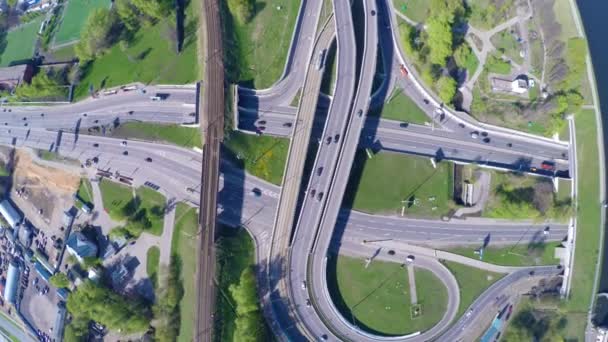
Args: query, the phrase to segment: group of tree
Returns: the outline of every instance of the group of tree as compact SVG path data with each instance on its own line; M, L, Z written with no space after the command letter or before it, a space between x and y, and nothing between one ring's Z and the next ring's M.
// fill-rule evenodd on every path
M234 284L230 286L229 291L236 304L236 311L237 317L235 322L236 328L233 337L233 341L255 342L266 340L266 331L263 318L260 309L256 286L256 279L253 269L250 265L242 271L238 285Z
M171 259L171 263L167 272L161 272L167 274L166 280L160 279L156 293L156 302L153 308L154 318L152 324L155 329L155 338L157 341L164 342L176 341L179 334L181 321L180 316L180 303L183 297L184 292L181 280L181 261L178 256L174 255Z
M565 341L564 337L563 330L567 323L566 319L563 315L556 313L550 314L534 310L531 308L526 308L516 314L510 325L505 332L502 339L506 342L532 341L545 342L556 342Z
M141 25L146 25L167 18L172 18L174 9L174 0L116 0L113 7L110 9L103 8L92 11L87 20L81 33L80 39L75 48L76 55L81 62L86 62L94 59L105 52L109 48L119 41L128 41L132 39L134 32L138 30Z
M30 84L24 83L22 84L15 89L15 95L18 100L23 101L39 100L57 98L67 99L67 89L56 76L43 70L40 70L31 80Z
M420 67L422 80L429 85L433 85L441 99L447 103L451 103L456 93L457 83L449 74L448 63L452 55L460 68L465 66L472 52L464 42L461 36L454 36L454 28L464 20L465 8L462 0L432 0L430 8L434 8L425 23L424 28L419 30L404 23L400 26L401 33L404 38L404 49L407 55L413 58Z
M64 337L66 341L70 340L75 341L81 340L83 336L87 336L89 322L94 321L99 323L111 330L119 330L123 334L128 334L144 332L150 327L150 308L142 301L123 297L105 286L86 280L73 292L68 296L66 308L72 317L72 320L66 328Z
M249 22L252 18L254 14L255 8L255 0L228 0L227 2L229 10L234 17L241 23L245 23Z

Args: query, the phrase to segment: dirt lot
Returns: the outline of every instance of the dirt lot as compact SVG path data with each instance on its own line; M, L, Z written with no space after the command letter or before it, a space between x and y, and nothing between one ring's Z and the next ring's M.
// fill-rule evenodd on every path
M24 150L18 150L15 155L14 161L13 185L11 193L11 198L27 219L36 228L43 232L34 240L43 244L45 252L49 257L49 261L54 265L55 250L52 246L52 242L48 243L49 237L54 235L65 240L62 229L64 212L70 209L74 205L72 196L78 189L80 178L78 170L67 167L56 168L42 165L32 160L32 153ZM41 215L38 210L42 210Z

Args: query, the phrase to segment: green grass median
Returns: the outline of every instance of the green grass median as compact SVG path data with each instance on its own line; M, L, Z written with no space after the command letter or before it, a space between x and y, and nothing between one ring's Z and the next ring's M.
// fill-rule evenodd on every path
M152 246L147 250L146 261L146 271L149 278L153 284L156 289L158 282L158 273L160 258L160 249L156 246Z
M120 125L112 130L108 135L119 138L129 138L147 141L167 143L188 148L198 147L202 149L202 139L200 127L186 127L176 124L163 124L139 122L128 122Z
M379 116L386 119L401 121L418 124L423 124L430 122L430 118L406 95L401 90L397 89L393 93L388 100L383 106L381 110L374 110L369 113L370 116Z
M508 266L526 266L549 265L558 265L559 259L554 258L555 248L561 244L558 242L550 242L548 243L523 243L519 245L492 247L485 248L483 254L483 261L492 264ZM479 255L474 252L478 248L467 247L456 247L445 250L446 251L475 259L479 259Z
M491 272L464 265L463 264L447 261L441 261L450 271L454 276L459 284L460 294L460 302L456 319L458 319L474 301L490 286L504 276L503 274Z
M334 303L345 319L356 324L360 328L364 330L385 335L401 335L429 329L441 319L447 308L447 290L442 282L430 271L419 268L415 268L416 285L418 302L421 306L422 314L416 317L412 317L411 312L412 308L409 290L407 270L398 263L373 260L366 269L365 260L339 255L330 255L328 259L328 287Z
M250 174L263 179L276 185L280 185L282 180L289 144L289 140L285 138L280 138L268 136L257 136L236 131L232 131L224 140L224 145L227 149L228 155L235 163L240 165Z
M354 209L373 214L380 213L400 214L403 206L405 206L405 216L418 217L440 217L448 213L452 204L453 182L453 164L449 162L438 162L434 169L429 158L386 152L379 152L369 159L365 151L361 150L357 152L355 163L349 182L350 192L347 196L347 204L350 200Z

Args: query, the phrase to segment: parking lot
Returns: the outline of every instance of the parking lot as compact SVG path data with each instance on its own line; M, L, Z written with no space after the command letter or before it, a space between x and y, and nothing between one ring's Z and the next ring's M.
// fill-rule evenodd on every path
M19 295L21 299L20 306L20 312L28 322L38 333L40 339L50 341L50 337L53 333L53 329L58 311L58 298L56 294L56 289L48 284L37 272L32 264L26 261L22 271L19 289Z

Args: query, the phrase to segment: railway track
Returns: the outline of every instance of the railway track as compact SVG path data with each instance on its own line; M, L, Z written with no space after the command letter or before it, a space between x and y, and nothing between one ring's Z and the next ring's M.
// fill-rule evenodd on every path
M204 80L199 104L202 108L201 130L204 141L201 178L201 194L199 216L199 243L196 279L197 298L195 322L194 341L208 342L213 339L215 300L215 233L217 210L217 199L219 180L220 146L223 139L224 125L224 72L219 0L204 0L204 9L203 18L205 26L205 40L203 46L204 54Z

